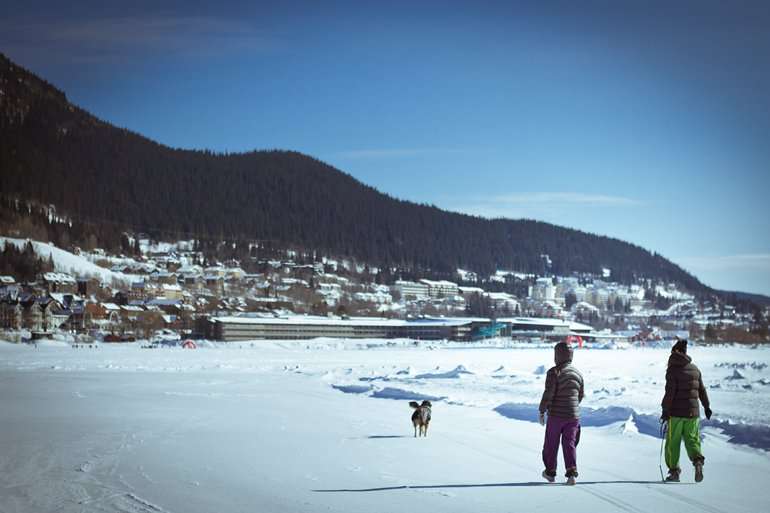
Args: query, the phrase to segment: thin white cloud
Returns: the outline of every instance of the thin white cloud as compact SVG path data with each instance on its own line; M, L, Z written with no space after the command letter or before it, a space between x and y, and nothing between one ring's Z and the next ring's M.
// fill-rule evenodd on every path
M715 271L758 271L770 273L770 253L750 253L743 254L712 256L689 256L673 259L678 263L683 266L696 272Z
M567 217L575 208L630 208L643 206L644 202L629 197L600 194L573 192L529 192L491 196L487 197L465 198L461 200L443 203L444 207L454 211L490 218L510 218L514 219L523 218L537 219L560 224L569 224Z
M622 196L617 196L597 194L591 194L575 192L530 192L496 196L486 200L490 203L498 205L510 205L514 206L527 205L565 205L604 206L635 206L643 204L640 201Z
M0 20L0 41L11 48L22 47L26 52L60 50L73 59L95 60L99 57L107 57L129 52L148 51L178 55L198 55L202 52L207 54L227 52L238 50L268 50L274 46L274 40L252 25L241 20L198 16L178 17L149 15L76 20L30 20L7 18Z
M454 153L464 153L468 150L447 148L381 148L379 149L365 149L341 151L333 154L333 157L345 159L368 159L397 158L410 157L426 155L449 154Z

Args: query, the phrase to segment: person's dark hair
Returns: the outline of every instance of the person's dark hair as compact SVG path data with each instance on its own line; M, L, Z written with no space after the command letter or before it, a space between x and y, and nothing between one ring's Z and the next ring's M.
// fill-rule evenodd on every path
M685 339L677 339L677 340L673 347L672 348L672 352L680 352L686 355L687 351L687 347L688 341Z

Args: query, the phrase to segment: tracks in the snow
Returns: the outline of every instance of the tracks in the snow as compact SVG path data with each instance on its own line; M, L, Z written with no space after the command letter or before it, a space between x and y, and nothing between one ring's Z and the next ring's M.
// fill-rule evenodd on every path
M579 482L575 489L593 496L597 499L609 504L618 510L628 513L646 513L647 510L641 509L613 495L600 491L602 483L598 482L584 483ZM724 510L715 507L711 505L668 489L672 486L663 484L636 482L640 485L646 486L648 490L708 513L729 513ZM507 458L498 453L476 447L472 442L460 440L441 432L440 436L449 441L484 455L498 460L520 469L530 471L533 466L529 464L525 465ZM627 481L629 484L635 482L626 476L610 472L602 471L606 475L613 476L617 481ZM530 448L522 448L531 451L534 457L538 451ZM523 447L516 445L520 449ZM606 484L615 484L609 482Z

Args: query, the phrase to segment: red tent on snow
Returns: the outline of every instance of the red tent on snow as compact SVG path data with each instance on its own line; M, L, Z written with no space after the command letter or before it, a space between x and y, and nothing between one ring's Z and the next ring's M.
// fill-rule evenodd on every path
M569 344L572 343L577 343L579 348L583 347L583 338L577 335L569 335L565 338L565 342Z

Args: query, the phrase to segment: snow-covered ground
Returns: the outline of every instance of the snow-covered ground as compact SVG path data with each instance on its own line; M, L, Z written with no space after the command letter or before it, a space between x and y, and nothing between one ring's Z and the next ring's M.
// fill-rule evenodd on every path
M575 488L547 484L540 478L543 429L532 420L553 352L547 348L507 348L387 341L323 341L204 344L200 349L141 349L141 343L76 350L61 342L42 342L37 347L0 343L0 426L0 511L294 512L339 511L606 511L749 512L764 510L770 502L767 480L770 464L770 439L770 349L692 347L690 353L703 372L715 414L728 434L714 426L704 427L705 481L693 485L691 468L685 463L682 485L660 484L660 440L655 437L668 350L662 349L578 350L574 361L586 378L584 426L578 453L579 483ZM433 419L427 439L413 439L408 399L434 397Z

